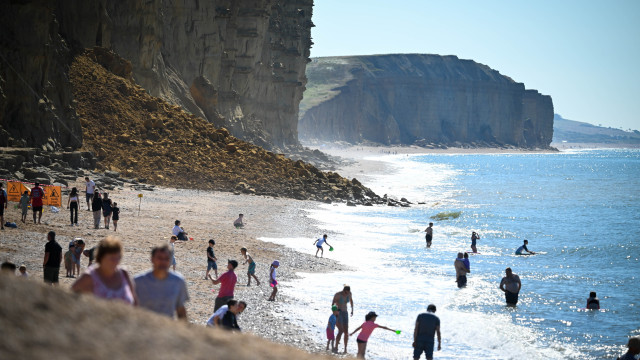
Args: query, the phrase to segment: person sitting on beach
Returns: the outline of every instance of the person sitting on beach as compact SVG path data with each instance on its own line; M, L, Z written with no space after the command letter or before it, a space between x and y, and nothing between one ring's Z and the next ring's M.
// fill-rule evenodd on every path
M628 346L628 350L625 354L618 358L618 360L634 360L636 359L636 355L640 354L640 336L635 336L630 338L629 338L627 346Z
M239 217L235 220L233 224L235 227L236 228L242 228L244 227L243 218L243 214L239 214Z
M471 272L465 265L463 261L464 260L463 253L459 252L456 259L454 261L454 266L456 273L456 281L459 288L466 286L467 280L466 274Z
M278 260L276 260L271 264L270 271L270 284L273 288L272 292L268 300L269 301L275 301L276 295L278 291L277 286L278 283L276 279L277 272L277 268L278 268L280 264Z
M315 244L317 248L315 256L316 258L319 251L321 252L321 257L323 257L323 245L325 242L328 246L332 247L331 246L327 241L327 237L328 237L325 233L322 238L317 239L314 243L314 246Z
M397 331L384 326L376 324L375 321L377 318L377 314L373 311L368 313L365 317L365 322L353 331L350 335L351 336L357 332L361 331L356 340L358 345L358 352L357 357L364 359L365 357L366 350L368 339L372 333L376 328L379 328L394 332Z
M329 318L326 330L327 338L327 345L326 349L328 352L330 344L332 350L335 350L335 335L334 333L336 325L338 313L338 308L335 304L332 307L332 314Z
M184 229L180 226L181 222L179 220L175 220L175 225L172 230L172 234L177 237L178 240L182 240L184 241L188 240L186 235L188 235L188 233L184 231Z
M29 192L25 190L20 199L19 204L21 208L22 214L21 221L26 224L26 218L28 213L28 209L30 201L29 196Z
M428 248L430 248L432 243L433 233L433 224L434 223L430 222L428 227L425 230L426 236L425 234L426 246Z
M339 311L337 321L338 332L336 338L334 352L337 352L341 338L344 334L344 353L347 354L347 348L349 332L349 313L347 308L347 304L351 303L351 316L353 316L353 311L354 305L350 286L345 285L342 291L335 294L332 300L332 306L336 305Z
M28 272L27 274L27 269L25 264L22 264L19 268L19 275L17 275L21 277L28 278L29 276Z
M519 292L521 288L521 282L519 276L513 273L511 268L507 267L505 271L506 276L502 278L500 285L500 289L505 293L506 302L508 306L513 306L517 305Z
M516 250L515 254L518 255L526 255L530 254L534 256L535 252L528 250L527 246L528 244L528 240L525 239L522 246L521 246ZM528 254L524 254L523 251L526 251L527 253Z
M207 321L206 326L211 327L217 327L221 326L222 319L227 312L230 308L237 307L236 314L240 314L246 309L247 303L243 301L231 300L226 304L221 307L211 315L211 316Z
M593 310L599 310L600 308L600 303L598 298L597 297L596 292L590 292L589 299L588 297L587 302L586 309Z
M218 295L215 300L214 308L214 312L224 305L228 303L228 301L233 299L235 287L237 282L237 275L235 274L235 270L238 266L238 262L234 260L228 260L227 271L218 278L214 280L212 279L213 284L216 285L221 284L220 291L219 289Z
M254 278L258 286L261 284L255 274L256 264L251 255L248 253L247 248L243 247L240 250L245 260L244 264L248 263L249 264L248 269L247 276L248 274L248 281L247 286L250 286L252 277Z
M473 252L473 253L477 253L476 243L479 238L480 240L480 236L474 231L473 230L471 237L471 248Z
M97 248L96 261L97 265L88 269L71 287L72 291L79 293L88 293L104 299L121 301L130 305L137 305L137 301L132 282L127 272L119 267L120 262L122 258L123 250L121 241L117 238L110 236L101 240Z
M215 246L215 241L211 238L208 243L208 246L206 251L207 253L207 269L204 280L210 279L213 280L210 275L209 273L212 268L213 268L216 279L218 278L217 269L217 262L216 264L217 259L215 256L213 248L214 244Z
M414 360L419 360L423 352L427 360L433 360L434 340L435 335L437 335L438 343L437 351L441 351L441 345L440 320L435 314L437 308L434 304L430 304L427 308L427 312L419 315L416 320L413 339L414 357L413 355Z
M139 274L134 277L135 288L140 307L145 308L154 312L165 315L172 318L176 315L178 319L187 321L187 315L185 304L189 299L186 283L182 275L170 271L172 252L168 244L163 244L152 249L151 256L152 270Z

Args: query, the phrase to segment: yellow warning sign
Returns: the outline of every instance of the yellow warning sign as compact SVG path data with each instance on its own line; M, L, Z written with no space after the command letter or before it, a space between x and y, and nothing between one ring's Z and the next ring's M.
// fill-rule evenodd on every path
M61 207L62 200L61 199L61 187L59 186L46 186L43 188L45 192L45 198L43 202L45 204L50 206L54 206Z
M25 191L29 191L22 183L16 182L8 182L7 185L7 190L8 200L12 202L19 202L21 196L24 192Z

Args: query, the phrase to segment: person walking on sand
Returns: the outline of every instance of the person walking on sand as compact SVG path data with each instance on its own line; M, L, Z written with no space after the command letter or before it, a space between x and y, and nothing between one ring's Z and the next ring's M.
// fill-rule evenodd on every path
M216 285L221 284L220 289L217 296L215 300L214 308L214 312L224 305L230 300L232 300L234 296L234 292L237 281L237 275L235 274L235 270L238 266L238 262L234 260L228 260L227 271L215 280L212 279L213 284Z
M430 222L428 227L425 230L426 236L425 234L426 243L426 247L429 248L431 247L433 235L433 224L434 223Z
M177 241L177 237L172 235L169 241L170 253L171 257L170 261L171 263L172 269L175 273L176 268L175 249L175 242Z
M25 190L21 197L19 202L22 212L21 222L26 223L26 219L28 214L28 209L30 202L29 192Z
M477 253L476 243L479 238L480 240L480 236L474 231L473 230L471 237L471 248L473 252L473 253Z
M45 194L43 189L39 185L39 183L35 183L35 187L31 189L30 198L31 203L32 207L33 217L34 224L36 224L36 214L38 214L37 224L40 224L43 210L43 201Z
M368 313L365 317L365 321L362 325L357 328L350 334L351 336L357 332L361 331L356 340L358 345L358 352L357 357L364 359L365 357L366 350L368 339L372 333L376 328L379 328L394 332L397 331L387 327L376 324L375 321L377 318L377 314L373 311Z
M331 345L332 352L335 348L335 329L337 321L337 317L339 313L337 305L332 305L332 315L330 315L327 325L326 331L327 339L327 345L326 350L328 351Z
M100 227L100 223L102 211L102 199L100 193L96 190L93 195L92 205L94 224L94 229L99 229Z
M629 338L627 346L628 347L628 351L623 355L618 358L618 360L634 360L636 359L636 355L640 354L640 336L635 336L630 338Z
M317 248L315 256L317 259L318 255L317 257L319 250L321 253L321 257L323 257L323 245L325 242L328 246L332 247L331 246L327 241L327 237L328 237L325 233L322 238L317 239L314 243L314 246L315 244Z
M459 252L456 259L454 261L454 266L456 273L456 281L459 288L466 286L467 280L466 274L471 272L465 265L463 260L464 260L463 253Z
M528 242L529 241L525 239L523 242L523 245L518 248L515 253L517 255L535 255L535 252L531 251L527 248ZM526 252L526 253L523 252L527 251Z
M414 360L419 360L423 352L427 360L433 360L434 340L434 336L437 335L438 343L437 351L441 351L441 345L440 320L435 314L437 308L434 304L430 304L427 308L427 312L419 315L416 320L413 339L414 357L413 355Z
M103 195L102 206L102 212L104 219L104 228L109 230L112 213L112 200L108 198L108 193L104 193Z
M247 275L248 277L248 281L247 286L251 286L251 281L252 277L254 278L258 286L261 284L255 274L256 264L251 255L248 253L247 248L243 247L242 247L240 251L245 260L243 264L249 263Z
M120 210L117 203L115 202L113 203L112 214L112 220L114 228L114 232L117 231L117 226L119 219Z
M184 231L184 229L180 226L181 222L179 220L175 220L174 225L175 223L175 225L172 230L172 234L177 237L178 241L179 240L185 241L189 239L187 237L188 233Z
M85 190L87 207L87 211L92 211L90 204L92 203L94 195L96 185L94 181L90 180L89 177L85 177L86 188Z
M75 282L70 289L77 293L85 293L92 294L99 298L121 301L127 304L137 306L137 300L132 282L127 272L119 267L122 258L123 250L121 241L117 238L110 236L101 240L97 248L96 261L97 265L91 267L79 278Z
M216 279L218 278L217 269L217 262L216 264L217 259L215 256L213 248L216 242L212 239L210 239L208 243L208 246L206 251L207 253L207 269L204 280L210 279L213 280L210 275L209 273L213 268Z
M336 342L334 352L337 352L341 338L344 334L344 353L347 354L347 349L349 333L349 315L347 307L347 303L351 305L351 316L353 316L353 311L354 305L350 286L345 285L342 291L335 294L332 301L332 306L336 305L339 311L337 321L338 333L336 337Z
M67 209L70 210L70 226L77 226L78 224L78 219L79 199L78 192L76 187L73 187L70 193L68 198Z
M502 278L500 285L500 289L505 293L506 302L508 306L515 306L518 302L518 298L519 292L521 288L521 282L519 276L513 273L511 268L509 267L505 269L506 276Z
M47 236L48 241L45 247L45 251L43 263L43 275L45 283L56 286L59 284L59 272L62 259L62 247L55 241L56 234L54 231L50 231Z
M268 300L269 301L275 301L276 295L278 291L277 286L278 282L276 278L277 276L277 268L278 268L280 264L278 260L276 260L271 264L270 271L270 284L273 288L272 292Z
M4 183L0 182L0 229L4 231L4 213L5 211L8 207L8 197L6 193L3 188L3 184Z
M243 214L239 214L239 217L235 220L233 224L236 229L242 228L244 227L243 218Z
M181 320L187 321L187 313L185 304L189 299L186 283L182 275L169 271L171 262L172 251L166 243L152 248L151 255L152 270L139 274L134 277L135 289L140 307L145 308L154 312L174 318L174 315Z

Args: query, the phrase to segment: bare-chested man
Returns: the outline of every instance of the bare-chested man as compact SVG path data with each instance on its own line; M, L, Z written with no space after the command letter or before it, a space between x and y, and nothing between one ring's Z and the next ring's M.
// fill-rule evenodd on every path
M430 222L428 227L425 230L426 234L425 236L427 249L428 247L429 249L432 243L433 231L433 224L434 223Z
M338 329L338 333L333 351L337 353L342 334L344 334L344 353L347 354L347 348L349 329L349 315L347 307L347 304L351 303L351 316L353 316L353 300L349 285L345 285L342 291L335 294L332 302L332 306L335 305L338 307L337 325Z

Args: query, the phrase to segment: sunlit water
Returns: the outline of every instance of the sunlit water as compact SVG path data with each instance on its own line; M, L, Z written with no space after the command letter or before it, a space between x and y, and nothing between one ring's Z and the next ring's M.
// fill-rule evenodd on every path
M378 323L404 331L400 335L377 329L369 340L368 359L412 359L411 341L415 318L430 303L436 304L442 322L443 350L434 354L437 359L580 359L613 358L623 352L628 336L640 334L640 292L638 287L640 248L640 152L636 150L595 150L559 154L390 156L382 158L396 168L393 173L374 177L368 184L377 192L403 196L426 204L409 208L324 206L309 210L309 216L319 220L325 228L342 234L329 239L335 250L324 254L352 266L355 271L326 274L303 274L303 279L285 283L284 291L298 300L299 305L292 307L293 319L311 330L322 342L333 294L345 284L351 284L356 310L350 324L351 331L362 323L367 312L373 310L379 314ZM457 251L469 251L471 230L479 232L478 255L472 255L468 286L460 291L456 286L453 264ZM507 265L520 275L523 285L517 308L507 308L498 285ZM432 216L445 211L461 211L461 217L451 220L435 221L433 247L426 250L423 231ZM308 253L316 252L311 239L268 239ZM590 290L598 293L603 311L583 311ZM543 253L535 256L516 256L513 251L527 238L530 250ZM350 352L356 354L355 337L349 344Z

